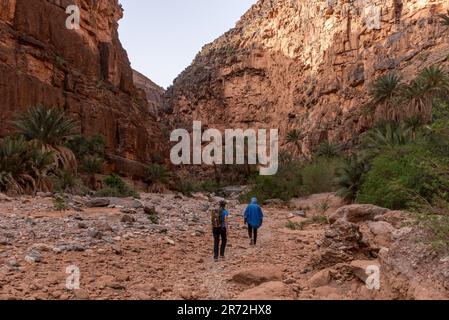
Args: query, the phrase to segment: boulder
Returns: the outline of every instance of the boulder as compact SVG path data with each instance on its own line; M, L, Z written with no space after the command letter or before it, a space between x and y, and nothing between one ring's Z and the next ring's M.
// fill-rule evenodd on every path
M283 271L276 267L262 267L260 268L251 269L240 271L233 275L232 280L237 283L248 285L252 285L253 284L258 285L266 282L277 281L282 281Z
M116 207L120 207L124 209L139 209L144 208L144 206L142 202L136 199L130 198L124 198L111 197L107 198L109 201L109 205Z
M371 267L375 267L380 268L380 264L378 260L355 260L350 263L351 270L355 276L365 283L369 275L367 272L370 266Z
M292 290L285 284L279 281L270 281L272 282L267 282L254 288L252 288L242 292L241 294L236 297L236 300L294 300L295 296Z
M402 228L404 223L409 215L408 213L401 211L389 211L382 215L375 217L374 221L384 221L389 223L395 228Z
M325 269L318 272L310 278L309 282L308 283L310 288L316 288L328 285L330 282L331 278L330 273L328 269Z
M339 219L325 230L325 237L321 243L320 247L321 261L324 265L332 265L336 263L354 260L354 256L357 255L366 256L368 248L367 245L363 240L363 236L358 225L353 223L348 222L342 219Z
M110 204L110 200L107 198L95 198L90 200L85 203L86 207L93 208L104 207L108 207Z
M316 297L322 300L336 300L340 299L340 296L338 295L338 291L336 288L329 286L321 286L323 287L319 287L314 290L314 293Z
M368 222L368 227L370 231L373 236L372 245L374 247L388 247L390 246L392 241L393 241L393 233L395 229L392 225L386 222L382 221L379 221L375 222Z
M354 204L352 205L344 206L338 209L335 213L331 215L329 219L331 224L336 222L337 220L342 219L348 222L357 223L367 221L373 221L377 217L383 215L389 211L388 209L379 207L374 205L366 204Z
M130 215L125 214L125 215L122 216L121 221L123 223L131 223L135 222L135 218Z

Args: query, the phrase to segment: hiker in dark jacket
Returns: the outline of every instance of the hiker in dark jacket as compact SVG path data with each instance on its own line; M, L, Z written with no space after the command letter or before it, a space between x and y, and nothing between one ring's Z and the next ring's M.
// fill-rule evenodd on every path
M250 245L256 245L257 241L258 229L262 226L263 220L263 213L260 207L257 202L257 198L252 198L251 202L245 210L244 215L244 220L248 227L248 235L251 240Z
M227 241L227 236L228 220L229 212L225 209L226 205L226 201L221 201L219 205L219 209L212 213L212 225L214 240L214 259L217 263L220 254L220 258L224 259L225 252ZM220 244L220 237L221 239L221 247Z

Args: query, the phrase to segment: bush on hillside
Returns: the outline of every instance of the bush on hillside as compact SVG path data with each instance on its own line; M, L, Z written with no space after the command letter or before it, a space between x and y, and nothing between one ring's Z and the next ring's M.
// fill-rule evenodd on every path
M94 194L98 197L108 197L106 196L115 197L120 197L124 198L129 197L140 198L139 194L124 182L122 178L115 174L113 174L106 177L103 181L106 187Z
M392 209L401 209L419 206L425 204L431 204L439 198L444 197L449 193L449 173L447 170L447 159L443 159L436 156L431 147L426 143L422 143L397 148L386 154L379 155L373 160L371 169L367 174L357 199L358 203L369 203Z

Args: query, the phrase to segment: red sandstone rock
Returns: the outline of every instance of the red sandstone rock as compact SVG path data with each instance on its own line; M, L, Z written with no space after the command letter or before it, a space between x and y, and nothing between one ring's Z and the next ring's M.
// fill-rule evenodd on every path
M118 38L118 21L122 16L122 10L117 1L100 0L95 2L84 0L69 1L47 0L0 1L0 137L11 132L10 121L16 113L38 104L66 109L72 117L79 120L82 134L88 136L102 133L106 138L109 153L116 155L111 161L118 164L116 170L127 169L131 171L134 166L123 166L124 162L136 163L147 162L151 154L161 151L160 131L154 117L150 113L147 101L144 94L134 86L132 70L127 55ZM81 28L77 30L67 30L64 22L68 16L65 12L66 5L76 3L81 9Z
M367 102L368 85L379 76L390 71L398 71L407 79L412 79L421 69L436 63L448 64L447 59L449 30L437 23L436 14L444 12L449 6L447 0L403 0L401 8L394 8L394 1L385 1L380 4L380 28L368 29L366 22L370 15L365 13L369 5L381 1L364 1L360 2L334 1L306 0L293 1L287 0L260 0L242 18L233 29L202 49L194 61L175 81L173 87L167 91L168 118L174 121L182 120L188 129L192 119L199 120L213 128L235 127L240 128L280 128L281 144L285 142L286 132L292 129L300 129L306 136L302 143L302 152L309 155L321 141L328 139L351 147L357 135L371 126L373 122L364 115L362 106Z

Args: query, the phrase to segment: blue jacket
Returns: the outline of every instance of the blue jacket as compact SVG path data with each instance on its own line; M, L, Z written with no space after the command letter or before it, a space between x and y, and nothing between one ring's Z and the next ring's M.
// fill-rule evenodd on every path
M252 198L251 202L245 210L244 215L245 220L250 226L254 228L260 228L263 222L263 214L262 210L258 204L257 205L257 200L256 198Z

